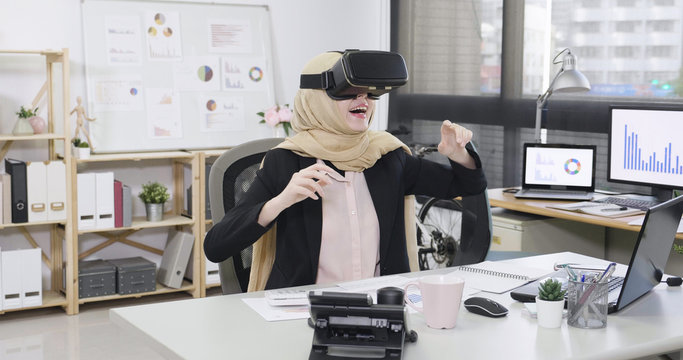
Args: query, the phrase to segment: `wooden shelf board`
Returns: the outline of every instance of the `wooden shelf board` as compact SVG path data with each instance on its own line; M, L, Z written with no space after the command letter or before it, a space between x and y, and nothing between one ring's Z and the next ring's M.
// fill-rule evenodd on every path
M156 291L123 295L117 294L98 297L83 298L78 300L80 304L102 301L112 300L128 298L136 298L146 296L177 292L190 291L194 289L194 286L189 281L183 280L182 286L178 289L170 288L158 283L157 282Z
M206 288L208 289L209 288L219 287L222 285L219 283L216 283L212 284L206 284Z
M183 151L169 151L165 152L153 152L131 153L122 153L100 154L91 154L89 159L76 159L77 163L103 162L110 161L135 161L159 159L192 159L193 154Z
M65 224L66 220L62 220L60 221L42 221L38 222L18 223L14 223L0 224L0 229L16 227L36 226L43 225L48 225Z
M231 148L225 148L223 149L215 149L197 150L193 150L190 152L195 153L202 153L207 157L217 157L221 155L226 151L230 149Z
M0 50L0 54L27 54L48 55L63 55L63 51L61 50L62 49L58 50L46 49L48 50Z
M54 307L66 306L67 302L66 298L62 293L58 291L43 291L43 304L39 306L28 307L24 307L15 309L4 309L0 313L21 311L25 310Z
M145 228L155 228L182 225L191 225L194 221L193 219L178 215L174 215L164 214L164 217L162 221L151 222L147 221L145 217L134 217L130 227L109 228L85 229L79 229L78 234L94 233L103 232L119 231L133 229L137 230Z
M26 135L0 134L0 141L9 141L30 140L61 140L65 139L65 136L61 134L45 133L46 134Z

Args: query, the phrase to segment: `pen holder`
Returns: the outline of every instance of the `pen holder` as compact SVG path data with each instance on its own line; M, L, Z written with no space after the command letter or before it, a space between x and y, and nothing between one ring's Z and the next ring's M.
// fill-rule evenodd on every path
M603 279L603 281L598 283L587 280L585 282L570 280L568 284L567 300L568 318L567 322L569 326L580 328L603 328L607 325L608 285L607 279Z

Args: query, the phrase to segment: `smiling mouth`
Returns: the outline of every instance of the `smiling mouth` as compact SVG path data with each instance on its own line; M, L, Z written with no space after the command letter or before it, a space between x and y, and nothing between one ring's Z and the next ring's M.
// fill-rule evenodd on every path
M354 114L366 114L367 110L367 108L365 107L356 107L358 108L351 109L350 112Z

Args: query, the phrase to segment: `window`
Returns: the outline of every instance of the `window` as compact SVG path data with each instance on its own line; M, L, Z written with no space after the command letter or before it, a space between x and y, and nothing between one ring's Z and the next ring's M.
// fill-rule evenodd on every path
M636 0L617 0L616 5L618 7L635 7L636 5Z
M602 56L602 50L604 50L600 47L594 46L583 46L581 47L577 47L573 49L574 54L582 58L598 58Z
M628 33L632 33L637 31L636 29L639 23L638 21L619 21L615 23L615 31L617 32Z
M675 0L653 0L653 4L656 6L675 6Z
M683 81L681 77L683 38L680 25L683 18L683 0L670 2L653 0L524 0L392 0L392 48L404 55L409 68L410 82L389 97L389 131L405 125L411 133L397 136L406 143L430 144L439 142L439 125L444 118L471 128L491 188L520 185L521 144L533 141L536 100L560 69L560 65L551 63L555 56L567 47L577 57L576 67L591 82L591 91L584 93L554 93L548 102L544 125L548 130L548 141L598 145L596 187L607 190L648 192L647 188L606 182L605 164L607 155L608 109L610 105L665 102L670 106L683 108ZM507 21L503 29L503 15Z
M674 48L671 46L647 46L646 49L646 57L665 58L670 58L674 56Z
M653 20L647 22L647 28L649 31L656 32L673 32L675 23L673 20Z
M413 93L464 95L496 94L500 93L500 70L502 35L502 0L459 1L447 0L413 0L398 2L400 19L398 51L404 56L409 67L410 81L401 91L409 91Z
M580 22L576 24L576 25L578 32L585 33L598 33L600 32L601 24L600 22L590 21L586 21L588 22Z
M634 46L615 46L617 47L612 47L611 50L612 56L619 58L637 58L638 56L638 48Z

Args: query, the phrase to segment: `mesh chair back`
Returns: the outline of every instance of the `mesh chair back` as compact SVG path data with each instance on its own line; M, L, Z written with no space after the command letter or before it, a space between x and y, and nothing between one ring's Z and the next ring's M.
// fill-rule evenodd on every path
M280 138L269 138L251 141L237 146L225 152L212 165L209 177L209 193L212 219L214 223L220 222L226 212L238 204L253 182L262 160L266 152L284 140ZM246 292L248 284L251 261L252 250L251 246L240 251L240 256L231 257L219 264L219 273L221 281L222 292L226 294Z

